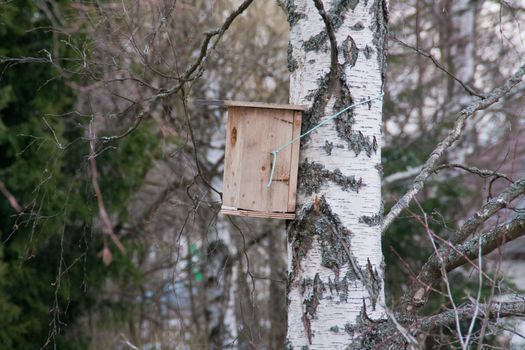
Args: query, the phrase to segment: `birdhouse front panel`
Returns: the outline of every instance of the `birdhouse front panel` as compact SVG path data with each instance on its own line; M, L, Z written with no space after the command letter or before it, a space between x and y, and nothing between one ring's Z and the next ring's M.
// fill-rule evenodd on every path
M295 209L299 152L299 142L295 142L278 153L275 162L275 168L271 184L267 187L272 169L272 152L299 136L301 124L301 111L275 107L284 105L270 105L274 108L268 108L268 104L243 103L238 102L234 105L229 105L228 112L228 122L225 157L223 200L222 212L228 214L262 217L293 218Z

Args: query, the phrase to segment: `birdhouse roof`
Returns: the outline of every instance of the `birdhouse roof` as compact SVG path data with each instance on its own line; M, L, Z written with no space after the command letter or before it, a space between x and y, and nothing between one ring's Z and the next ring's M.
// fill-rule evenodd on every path
M300 111L305 111L309 108L305 105L299 105L281 104L258 102L241 101L225 100L221 100L209 101L208 99L207 104L221 105L231 107L249 107L256 108L279 109Z

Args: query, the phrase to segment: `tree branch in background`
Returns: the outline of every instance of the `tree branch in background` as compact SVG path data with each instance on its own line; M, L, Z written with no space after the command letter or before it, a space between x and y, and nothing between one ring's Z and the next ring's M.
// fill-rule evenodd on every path
M421 171L414 181L411 187L408 191L391 209L384 219L382 226L382 232L384 235L388 228L404 209L408 207L410 203L415 196L423 187L428 177L435 171L437 163L441 160L446 150L460 137L465 125L466 119L470 117L477 111L485 109L498 101L504 96L516 85L520 82L525 74L525 64L523 64L507 81L504 85L495 89L487 95L487 97L473 102L467 107L460 112L455 122L453 127L445 139L439 143L425 163Z
M18 203L16 199L5 186L4 182L0 181L0 191L7 199L11 207L19 214L22 210L21 206Z
M509 222L497 226L493 229L480 234L467 241L454 246L453 249L447 246L442 247L428 259L422 268L416 280L418 284L429 286L435 285L438 281L441 274L441 266L447 273L471 260L478 258L480 252L485 255L508 242L525 235L525 214L519 214ZM422 305L430 291L429 287L414 288L411 292L409 310L416 306Z
M456 308L457 314L452 310L448 310L441 313L424 318L419 325L421 331L428 332L443 327L448 327L454 323L456 315L460 321L471 320L476 306L479 310L479 319L489 319L496 320L505 317L525 317L525 303L521 302L491 302L493 303L476 305L470 304Z
M102 194L98 181L98 173L96 163L96 146L95 142L96 136L94 129L93 123L90 123L89 129L90 135L90 154L89 158L90 164L92 185L96 194L99 211L99 218L101 230L103 234L109 235L113 242L122 253L125 253L125 249L117 236L113 233L113 226L104 205ZM108 248L106 240L104 240L104 247L102 253L103 261L108 266L111 262L111 253Z
M434 171L436 173L443 169L447 169L458 168L479 176L482 178L488 178L492 177L493 181L502 178L512 183L512 181L509 177L504 174L489 170L476 168L477 167L454 163L447 163L436 167ZM422 169L424 165L419 165L421 166L410 167L406 170L397 172L385 177L382 183L387 185L399 181L403 181L417 175Z
M478 93L472 88L462 81L440 64L440 62L432 55L428 52L419 48L410 45L402 41L396 37L390 34L391 39L399 44L404 47L412 50L425 57L430 59L436 67L448 75L461 85L471 96L475 96L480 98L484 98L486 97Z
M482 178L487 178L494 177L495 179L502 178L512 183L513 182L509 177L504 174L484 169L480 169L476 167L472 166L467 166L462 164L452 163L446 163L448 164L443 164L435 168L435 172L445 169L458 168L479 176Z
M145 106L142 107L136 118L135 123L128 128L125 132L119 135L101 137L98 139L104 142L117 140L125 137L137 129L143 120L149 113L150 109L155 103L180 91L186 83L195 79L200 75L200 71L204 64L210 51L216 48L226 30L229 28L236 18L246 10L253 1L254 0L245 0L239 7L228 16L222 26L214 30L209 31L205 33L205 38L201 45L199 55L193 64L190 65L179 79L179 83L171 88L166 90L162 89L156 94L144 100ZM217 37L210 47L210 42L215 36Z
M462 242L470 235L474 233L477 228L491 216L501 209L506 207L517 197L525 193L525 177L522 177L497 196L486 202L475 214L468 218L458 231L455 234L453 238L452 243L456 244Z

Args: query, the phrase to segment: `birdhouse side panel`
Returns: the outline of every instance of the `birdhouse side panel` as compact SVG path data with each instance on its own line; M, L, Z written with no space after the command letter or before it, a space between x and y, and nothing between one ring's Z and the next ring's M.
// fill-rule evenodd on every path
M243 140L239 135L243 134L243 125L239 108L232 107L228 109L227 126L225 152L223 186L223 205L230 207L239 207L240 180L242 175L241 172L242 168L239 166L242 160Z
M239 204L238 208L266 212L287 212L288 208L289 182L290 171L289 164L291 157L291 150L287 148L278 154L272 186L267 187L272 165L272 159L271 152L291 140L293 128L293 111L257 108L243 108L241 120L243 127L243 132L240 136L243 140L243 148L241 165L242 173L240 181Z
M289 164L290 168L290 179L289 186L288 205L287 212L295 212L297 192L298 180L298 169L300 149L300 142L296 141L290 146L291 152L291 160ZM292 139L296 139L301 135L302 111L293 111L293 128Z

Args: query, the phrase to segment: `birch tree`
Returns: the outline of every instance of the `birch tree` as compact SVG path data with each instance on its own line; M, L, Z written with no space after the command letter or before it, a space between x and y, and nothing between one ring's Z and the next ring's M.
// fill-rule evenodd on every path
M523 145L510 141L516 161L506 161L507 175L495 171L491 155L486 170L469 165L473 159L447 164L446 159L456 159L472 140L464 140L466 131L475 136L480 114L494 130L495 109L505 117L522 116L525 64L511 75L521 57L512 42L496 55L495 33L503 33L502 22L515 33L514 15L525 16L525 12L500 12L499 27L492 4L468 1L403 1L408 11L392 11L391 21L410 31L410 21L416 21L416 38L392 28L392 43L417 54L416 72L406 51L399 51L396 69L389 70L386 115L399 123L382 135L381 126L385 70L386 0L280 0L291 29L288 51L291 76L291 103L308 105L303 131L314 131L303 139L297 220L288 223L288 349L376 349L471 348L502 344L492 336L502 334L501 318L525 317L525 294L502 283L499 275L488 272L484 255L525 234L524 189ZM77 92L77 113L50 116L35 124L34 137L47 137L49 150L64 151L72 145L93 145L90 171L70 173L95 187L88 195L83 226L126 243L127 255L115 254L113 270L119 261L136 268L110 279L94 304L114 305L115 299L131 307L130 315L119 324L115 310L91 309L88 315L71 315L80 319L69 333L73 338L86 331L93 348L123 347L250 348L282 349L284 304L281 226L263 221L216 219L220 207L221 127L220 110L200 111L193 98L241 99L251 101L284 102L288 92L284 60L287 49L274 2L246 0L217 2L193 1L108 2L103 4L73 4L65 16L53 1L39 4L57 32L87 30L88 43L52 40L75 50L74 58L61 57L51 46L34 57L0 57L5 77L18 78L8 70L22 63L51 64ZM481 194L462 214L436 187L461 181L434 174L452 168L491 179L486 200ZM27 239L17 231L22 215L35 214L34 228L51 229L41 215L52 211L36 209L31 191L22 197L19 182L0 181L0 192L10 206L5 217L16 211L13 234L5 221L7 238ZM388 266L399 265L407 277L404 283L391 282L385 289L381 237L398 241L418 253L417 264L401 255ZM59 254L52 254L64 276L90 261L110 263L109 241L101 245L105 256L84 252L76 258L61 254L71 248L63 231ZM38 291L54 294L48 343L51 347L66 320L59 313L71 300L55 301L61 285L61 271L54 283ZM127 204L108 188L139 168L143 169L133 177L144 182ZM384 182L397 185L384 191L388 214L382 218L380 144L387 164L398 164ZM148 171L143 160L154 146L137 146L142 132L162 142ZM416 168L405 169L407 147L418 148ZM417 225L405 226L398 216L407 212ZM473 38L487 32L485 41L472 46ZM523 130L523 121L517 117L511 128ZM96 245L98 238L84 239L82 246ZM399 148L399 158L388 156L389 148ZM28 157L27 150L16 156L25 161L41 157ZM18 294L9 282L1 292ZM430 198L443 203L431 206L420 201ZM7 321L17 311L8 302ZM480 293L489 286L492 291L488 299ZM416 113L412 113L414 96L419 99ZM108 210L99 208L104 193ZM475 49L479 46L489 53L485 58ZM0 268L12 262L0 256ZM397 309L388 310L385 295ZM503 180L491 192L492 180ZM74 212L69 210L58 219L66 219ZM70 155L68 165L80 165ZM328 116L345 109L335 120ZM26 162L36 169L44 163ZM123 156L109 156L118 148ZM439 68L430 75L427 65ZM125 147L128 140L138 147Z
M381 159L380 152L382 105L381 97L385 65L384 47L387 19L386 1L325 1L289 0L281 3L287 14L291 31L289 45L290 103L308 105L309 109L303 117L303 132L315 126L326 116L353 105L348 111L317 129L302 144L301 155L298 209L297 219L289 226L288 327L288 348L340 349L357 343L362 331L361 326L369 319L385 319L380 225L381 209Z
M525 66L520 67L502 86L460 103L467 107L447 111L454 124L419 169L413 183L383 219L380 188L381 178L380 150L382 102L380 98L384 81L385 43L387 19L386 1L291 1L280 1L287 14L291 31L289 45L290 103L310 106L303 118L303 132L316 128L302 143L297 218L288 228L288 329L287 346L291 349L319 349L424 348L424 334L441 327L453 328L461 348L468 349L476 317L488 320L523 315L523 302L489 303L472 302L456 307L449 292L452 309L426 317L419 316L419 311L436 285L443 282L448 285L447 272L493 251L503 235L511 240L523 234L523 220L518 216L508 223L486 231L481 224L498 211L484 211L466 219L451 241L438 248L426 219L420 222L433 243L435 251L415 278L413 287L404 297L401 310L395 315L385 307L384 298L381 236L421 190L431 175L440 170L439 166L450 147L460 139L468 121L478 111L486 109L496 103L520 82L525 72ZM497 201L504 208L517 197L507 197L508 192L524 193L519 179L496 199L487 201L483 208L491 207ZM350 110L330 122L319 125L322 119L350 106ZM473 239L464 235L466 231L475 235ZM465 322L469 330L461 331Z

